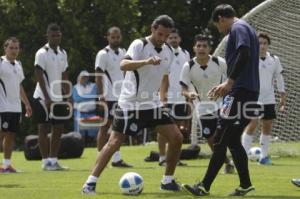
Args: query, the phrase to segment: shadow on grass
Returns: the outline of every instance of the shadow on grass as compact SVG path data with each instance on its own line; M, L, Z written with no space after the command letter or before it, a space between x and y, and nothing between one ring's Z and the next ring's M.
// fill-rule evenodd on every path
M5 184L1 185L0 183L0 188L24 188L24 186L17 184Z
M160 191L156 192L143 192L140 194L147 198L149 197L154 198L175 198L181 196L185 196L183 197L189 196L186 193L182 192L169 192ZM101 196L108 195L116 195L120 196L120 194L121 193L111 192L107 192L101 193L101 192L96 194L97 196L103 195ZM138 195L121 195L125 197L131 198L135 196L140 196Z

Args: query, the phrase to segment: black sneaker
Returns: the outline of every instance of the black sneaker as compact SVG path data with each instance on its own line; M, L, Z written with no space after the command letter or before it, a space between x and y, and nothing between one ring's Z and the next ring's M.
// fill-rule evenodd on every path
M209 191L206 190L202 183L197 183L199 184L191 185L193 186L185 184L182 185L183 189L184 190L190 194L192 194L194 196L206 196L210 194Z
M161 183L160 188L161 190L172 191L180 191L181 188L180 185L179 185L174 181L176 180L172 180L170 183L164 184Z
M177 164L177 166L187 166L187 164L180 161L178 161Z
M291 181L295 186L300 187L300 179L292 179Z
M243 196L247 194L248 192L253 191L256 189L252 186L249 187L244 189L245 188L240 187L236 188L231 194L228 195L230 196Z
M166 160L162 160L164 161L161 161L157 164L160 166L166 166Z
M85 183L82 189L81 193L84 194L88 195L92 195L96 194L96 183Z
M128 164L122 160L116 162L112 162L111 166L112 165L114 167L118 167L129 168L134 167L132 165Z

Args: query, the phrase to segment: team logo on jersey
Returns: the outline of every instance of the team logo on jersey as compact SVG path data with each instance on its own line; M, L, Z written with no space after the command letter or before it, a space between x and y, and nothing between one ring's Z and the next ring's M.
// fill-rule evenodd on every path
M136 132L138 128L137 124L136 123L132 123L129 128L131 131Z
M6 122L5 122L2 124L2 128L6 129L6 127L7 129L9 124Z
M208 135L211 133L209 128L207 127L206 126L203 130L203 134Z

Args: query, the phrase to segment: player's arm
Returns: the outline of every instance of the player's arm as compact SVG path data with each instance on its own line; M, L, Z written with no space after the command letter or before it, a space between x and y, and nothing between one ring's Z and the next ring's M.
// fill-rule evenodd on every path
M69 95L71 91L70 89L71 89L68 83L65 82L69 82L69 77L67 68L62 74L62 81L63 79L62 84L62 88L64 95ZM68 100L69 101L71 102L71 100L72 102L71 97L69 97Z
M48 107L50 107L50 105L52 102L48 92L47 93L46 85L45 81L43 77L43 70L41 66L37 65L35 67L35 75L37 82L38 82L43 94L45 98L45 102Z
M160 90L160 99L163 104L166 105L168 100L168 93L169 83L169 79L168 75L164 75L161 83Z
M151 57L147 59L141 60L133 60L128 56L126 56L121 62L120 64L121 70L126 71L132 71L137 69L145 65L156 65L160 64L161 59L159 57L155 56Z
M95 82L97 86L97 95L99 96L99 100L101 101L105 101L104 92L104 86L103 81L104 71L99 67L96 68L96 73Z
M31 106L27 97L24 89L22 85L22 83L20 83L20 97L22 102L24 103L26 111L26 115L27 117L31 117L32 113L32 111Z
M182 89L181 90L181 95L187 98L188 99L193 100L197 98L198 94L195 92L193 92L189 91L189 86L187 86L191 83L190 74L190 67L189 62L186 62L183 67L180 74L180 79L179 83L180 83Z
M279 108L280 111L284 111L286 102L286 98L285 85L283 75L282 76L283 70L280 61L278 57L275 57L275 61L277 65L277 67L275 73L276 85L280 95Z

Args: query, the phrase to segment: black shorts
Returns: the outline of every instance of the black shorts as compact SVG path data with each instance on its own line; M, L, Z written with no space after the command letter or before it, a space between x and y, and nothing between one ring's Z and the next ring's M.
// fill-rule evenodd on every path
M33 110L33 120L38 124L48 123L50 122L53 124L60 124L64 123L69 120L72 116L72 115L69 110L70 110L69 107L66 102L54 102L52 106L52 110L49 110L46 106L43 100L39 99L34 99L33 102L32 106Z
M115 111L115 115L112 126L112 129L121 133L128 135L136 135L141 129L151 127L155 127L159 125L171 124L174 123L172 116L170 116L169 111L164 109L160 107L155 109L141 110L130 110L126 111L121 109L122 108L117 107Z
M109 118L107 119L113 120L115 113L114 114L116 107L117 109L118 103L117 101L108 101L106 102L107 106L108 107L103 107L103 105L99 105L98 111L97 111L99 116L105 118Z
M249 123L251 119L256 119L259 115L259 111L258 111L260 107L257 103L258 95L258 93L244 89L239 89L241 90L232 91L227 95L224 97L221 109L220 110L218 122L217 129L226 129L230 126L234 126L239 129L239 130L241 134L244 129Z
M265 104L263 105L259 105L263 108L262 109L260 112L260 119L267 120L277 119L276 118L275 104Z
M188 104L184 103L182 104L177 104L175 103L171 104L167 104L168 109L169 108L171 116L176 120L181 120L190 119L188 118L187 118L189 113L188 109L188 107L189 109Z
M2 112L4 113L0 113L0 126L1 132L12 132L16 133L19 132L21 120L21 113L9 112Z
M213 136L216 130L217 126L218 119L218 115L217 113L215 114L209 114L201 116L200 118L202 129L202 136L207 139L208 139Z

